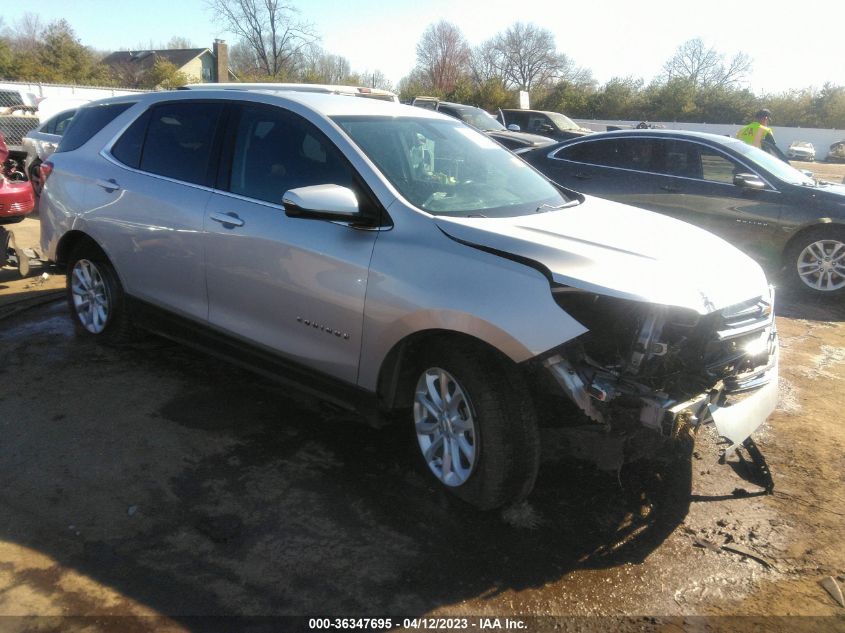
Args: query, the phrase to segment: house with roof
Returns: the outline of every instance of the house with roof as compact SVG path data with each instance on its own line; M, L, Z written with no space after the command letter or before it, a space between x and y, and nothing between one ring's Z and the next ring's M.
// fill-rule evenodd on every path
M115 78L125 87L139 87L144 83L144 78L154 67L157 61L162 60L169 62L187 77L189 83L230 81L237 79L228 67L228 49L224 40L215 40L212 49L205 48L140 50L119 51L112 53L103 59L102 63L108 67Z

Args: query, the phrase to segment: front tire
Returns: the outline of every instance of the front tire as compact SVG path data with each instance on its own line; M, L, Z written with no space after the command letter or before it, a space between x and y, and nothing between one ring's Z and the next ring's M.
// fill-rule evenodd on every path
M796 288L808 294L827 297L842 296L845 292L845 228L838 226L826 226L817 228L798 238L787 250L785 260L791 283Z
M417 366L413 406L414 430L421 457L427 471L452 494L481 509L491 509L524 499L533 489L540 461L540 446L536 415L523 378L509 360L492 351L466 348L438 347L429 351Z
M68 263L67 276L67 299L77 334L87 338L96 338L115 343L123 343L131 338L131 325L125 311L123 290L114 268L103 253L93 245L83 245L75 250Z

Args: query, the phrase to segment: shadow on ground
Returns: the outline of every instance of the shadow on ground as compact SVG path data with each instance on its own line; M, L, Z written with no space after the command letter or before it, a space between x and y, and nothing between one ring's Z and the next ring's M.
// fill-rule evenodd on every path
M33 322L15 316L0 333L5 357L0 377L10 389L0 399L0 417L15 421L4 427L7 439L0 447L0 475L12 492L0 496L9 520L0 524L0 538L33 548L162 613L172 615L318 614L323 615L423 614L439 605L543 585L579 568L601 568L644 559L685 519L690 499L690 462L659 466L645 464L610 474L552 457L544 462L537 486L528 503L505 512L478 513L437 490L422 468L414 468L416 449L404 427L376 430L342 419L319 403L224 363L158 339L148 339L130 349L111 350L73 337L63 304L57 304ZM67 613L120 613L101 605L82 605L66 603ZM46 591L56 588L57 573L25 579Z

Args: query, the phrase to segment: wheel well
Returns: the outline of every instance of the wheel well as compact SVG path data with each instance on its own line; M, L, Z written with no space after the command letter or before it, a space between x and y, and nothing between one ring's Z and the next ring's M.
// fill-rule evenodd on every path
M819 232L824 229L830 229L834 228L839 230L845 232L845 224L841 224L837 222L819 222L803 228L793 235L784 246L781 255L781 264L785 266L789 264L787 261L787 255L795 244L806 237L808 234Z
M414 365L422 350L427 350L436 345L447 345L451 347L472 348L480 348L513 362L497 349L482 340L469 335L448 330L433 329L414 333L396 344L385 357L380 369L377 390L380 403L383 408L391 411L412 406L412 390L418 376L414 375Z
M70 256L80 244L85 244L102 252L102 250L99 246L92 238L82 231L68 231L60 240L56 252L56 263L62 266L66 265Z

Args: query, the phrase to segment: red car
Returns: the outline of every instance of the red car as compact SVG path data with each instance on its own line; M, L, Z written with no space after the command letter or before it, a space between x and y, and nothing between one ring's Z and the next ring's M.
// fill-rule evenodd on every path
M19 222L34 209L35 201L31 184L27 182L11 181L3 175L9 152L2 134L0 134L0 181L0 225Z

